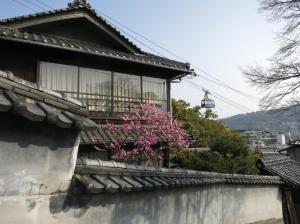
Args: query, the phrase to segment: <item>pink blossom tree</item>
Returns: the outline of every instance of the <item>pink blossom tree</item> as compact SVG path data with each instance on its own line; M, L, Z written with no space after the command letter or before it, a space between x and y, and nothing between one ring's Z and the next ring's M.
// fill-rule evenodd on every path
M144 162L148 165L154 165L163 159L163 149L168 150L174 146L186 147L188 144L187 137L187 133L181 128L181 124L173 118L171 114L160 110L153 104L145 103L147 104L141 104L131 113L123 117L124 125L118 127L112 124L107 124L107 128L114 132L123 133L118 136L113 143L111 143L108 147L113 153L113 159L120 161L127 161ZM131 147L127 147L130 141Z

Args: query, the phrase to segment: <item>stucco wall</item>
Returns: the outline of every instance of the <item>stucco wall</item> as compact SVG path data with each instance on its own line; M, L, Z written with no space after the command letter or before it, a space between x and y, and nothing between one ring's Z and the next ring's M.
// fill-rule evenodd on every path
M79 142L79 132L72 129L64 129L42 122L32 122L24 118L11 114L1 113L0 122L0 195L5 196L27 195L46 194L65 191L68 189L74 171Z
M194 188L185 188L169 189L146 192L140 192L74 196L67 193L74 170L79 142L79 132L71 129L62 129L43 122L31 122L23 118L8 114L1 114L0 121L0 223L11 224L88 224L193 224L244 224L274 218L282 218L281 201L281 194L278 186L266 186L213 185Z
M50 224L59 223L88 224L159 224L238 224L251 223L264 220L282 218L281 195L278 187L274 186L260 186L217 185L198 188L185 188L178 189L160 190L149 192L131 193L109 194L101 194L97 196L70 196L66 198L64 194L60 194L48 196L42 195L36 196L0 197L0 223L12 223L33 224L37 223Z

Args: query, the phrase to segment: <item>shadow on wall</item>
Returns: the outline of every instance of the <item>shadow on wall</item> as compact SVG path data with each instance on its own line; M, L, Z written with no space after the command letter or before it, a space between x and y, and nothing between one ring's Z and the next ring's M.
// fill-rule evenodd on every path
M13 114L7 113L1 113L0 120L0 196L34 195L47 194L59 191L67 191L71 179L73 174L76 161L76 157L79 135L79 131L74 129L63 129L45 122L34 122Z
M146 224L171 223L177 224L188 223L207 223L214 224L221 223L240 224L241 222L237 216L241 215L243 207L241 204L245 203L246 195L241 191L231 189L227 192L226 187L222 186L212 187L214 186L204 186L200 188L172 189L145 192L93 195L69 196L63 204L61 196L55 196L51 197L50 210L53 215L62 212L67 213L71 212L73 218L85 220L97 220L104 224L109 223L109 224L132 223Z
M68 148L73 147L74 143L74 138L77 134L77 130L67 129L63 129L45 122L33 122L26 119L22 117L7 113L1 113L0 122L1 122L0 129L0 144L5 143L17 143L20 148L28 148L32 146L45 147L51 150L56 150L59 148Z

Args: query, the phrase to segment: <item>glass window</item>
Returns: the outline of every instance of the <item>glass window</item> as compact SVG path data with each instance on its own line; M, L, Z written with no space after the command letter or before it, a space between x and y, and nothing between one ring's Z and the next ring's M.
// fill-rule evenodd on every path
M139 76L125 74L119 73L114 73L114 111L119 112L128 112L133 108L135 104L141 103L141 77Z
M68 96L78 98L85 101L90 111L117 112L130 112L135 105L144 102L154 103L158 107L166 111L167 109L167 95L166 80L162 79L119 73L113 73L113 84L112 81L112 73L113 72L86 68L81 68L74 66L59 64L44 62L40 62L40 72L39 83L42 87L67 94ZM113 93L113 108L112 105L112 91Z
M68 96L73 97L77 97L78 87L78 67L74 66L58 64L43 62L40 63L39 84L44 88L60 92L65 92Z
M166 110L167 104L167 99L166 84L166 80L162 79L147 77L142 76L143 86L143 101L146 102L154 103L156 106L164 110Z
M111 105L111 72L107 71L99 70L84 68L80 68L79 83L79 98L87 100L88 109L92 111L110 111Z

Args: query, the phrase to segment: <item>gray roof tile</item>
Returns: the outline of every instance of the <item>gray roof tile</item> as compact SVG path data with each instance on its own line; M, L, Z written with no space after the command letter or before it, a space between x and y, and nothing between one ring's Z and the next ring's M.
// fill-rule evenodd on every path
M73 127L82 130L93 130L97 128L97 125L91 120L86 117L88 113L81 103L64 97L56 92L54 95L53 91L45 91L44 89L40 89L34 84L26 81L14 76L11 72L5 72L0 70L0 112L12 112L25 118L32 121L39 122L45 121L61 128L69 128Z
M203 185L226 184L251 185L279 185L284 183L279 177L274 176L243 175L214 173L179 169L169 169L142 167L133 165L121 164L111 161L98 161L82 158L78 158L74 179L73 192L80 193L85 193L96 194L104 192L115 193L113 192L145 191L157 189L167 189L177 187L198 187ZM90 188L97 185L94 182L95 180L105 187L104 191L99 190L95 187ZM87 177L92 178L92 181L89 182ZM78 183L81 188L81 192L78 188Z
M269 152L267 153L263 153L263 158L260 165L261 165L262 169L274 175L276 175L282 178L285 182L286 183L292 185L300 186L300 163L292 158L291 157L290 155L277 152Z

